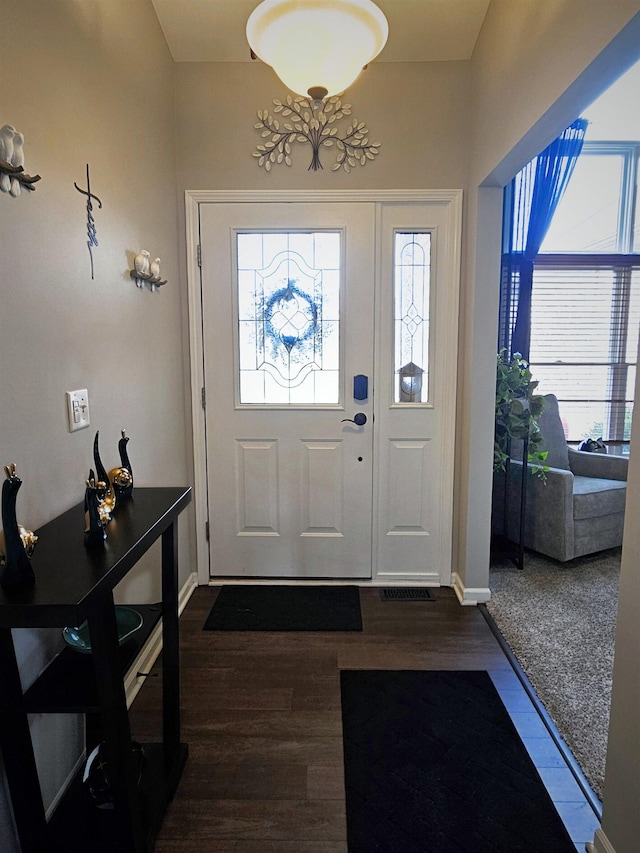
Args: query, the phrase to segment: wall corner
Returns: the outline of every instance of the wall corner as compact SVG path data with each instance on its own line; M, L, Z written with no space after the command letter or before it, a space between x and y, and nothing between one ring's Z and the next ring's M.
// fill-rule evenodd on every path
M466 587L460 575L456 571L452 575L452 585L460 604L464 606L469 605L475 605L488 602L491 597L491 593L489 587Z

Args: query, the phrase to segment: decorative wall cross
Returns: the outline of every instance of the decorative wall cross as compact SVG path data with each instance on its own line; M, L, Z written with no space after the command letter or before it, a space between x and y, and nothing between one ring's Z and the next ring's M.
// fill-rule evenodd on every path
M87 197L87 202L86 206L87 214L87 246L90 254L91 274L92 281L94 278L94 267L92 249L98 246L97 234L93 212L93 208L92 199L98 203L98 208L102 209L102 202L95 194L91 193L90 185L89 164L86 164L86 174L87 190L81 189L74 181L74 186L79 192Z

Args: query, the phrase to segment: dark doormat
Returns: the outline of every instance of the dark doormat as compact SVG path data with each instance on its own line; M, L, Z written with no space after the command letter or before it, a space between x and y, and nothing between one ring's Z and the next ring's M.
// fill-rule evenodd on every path
M535 850L574 853L575 848L487 672L411 671L341 671L341 684L348 839L348 853L514 853Z
M362 631L362 624L358 586L351 586L229 585L222 588L204 625L204 630L249 631Z

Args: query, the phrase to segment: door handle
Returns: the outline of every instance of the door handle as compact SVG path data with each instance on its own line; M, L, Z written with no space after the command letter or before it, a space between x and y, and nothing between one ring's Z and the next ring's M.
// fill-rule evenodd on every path
M367 420L366 414L360 412L355 415L353 419L344 418L341 422L349 422L353 423L358 426L362 426L366 424Z

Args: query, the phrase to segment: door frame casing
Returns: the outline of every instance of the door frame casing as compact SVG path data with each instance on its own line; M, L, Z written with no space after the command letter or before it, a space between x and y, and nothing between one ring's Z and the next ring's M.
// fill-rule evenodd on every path
M200 227L199 206L203 203L317 203L366 202L377 204L376 221L380 220L380 209L386 204L418 204L443 205L447 211L447 243L440 261L444 270L444 286L448 295L446 316L447 338L457 360L458 318L461 260L462 190L437 189L433 190L329 190L313 191L277 190L271 191L185 190L185 213L186 247L193 453L195 536L198 583L205 586L211 582L209 562L209 543L207 537L208 502L205 413L202 403L202 394L205 387L201 292L201 271L198 261L198 247L200 243ZM448 462L443 468L441 491L443 498L453 493L453 463L455 443L455 426L443 439L441 453ZM444 392L446 396L442 401L446 411L455 414L457 370L452 370L452 378ZM449 569L439 581L444 585L450 585L453 507L442 535L448 543ZM373 563L371 580L361 581L361 585L387 585L391 578L378 576L376 569L376 541L372 545ZM376 246L375 299L379 298L381 283L380 266L380 247ZM395 581L407 585L423 582L397 576ZM374 518L378 512L376 492L374 488ZM379 349L377 331L374 352Z

